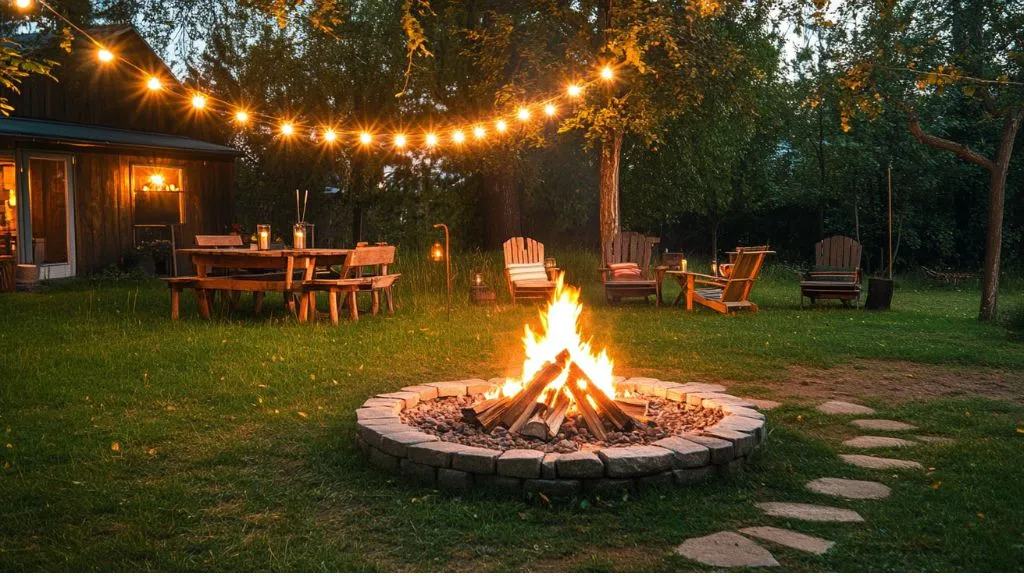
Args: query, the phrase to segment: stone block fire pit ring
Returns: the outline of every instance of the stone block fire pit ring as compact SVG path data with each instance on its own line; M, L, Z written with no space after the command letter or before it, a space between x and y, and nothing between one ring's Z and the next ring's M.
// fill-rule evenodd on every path
M515 495L542 493L550 497L570 497L579 493L619 494L623 491L673 485L686 485L702 482L717 473L728 473L740 466L766 437L765 417L749 401L724 393L725 388L717 384L668 382L638 377L615 381L616 392L647 396L686 405L690 409L720 409L722 417L710 427L665 437L647 445L608 446L565 453L516 448L498 450L445 441L403 422L403 413L421 403L445 398L483 395L501 386L502 379L488 381L479 379L423 384L370 398L356 411L359 447L377 467L398 474L419 484L459 492L479 487Z

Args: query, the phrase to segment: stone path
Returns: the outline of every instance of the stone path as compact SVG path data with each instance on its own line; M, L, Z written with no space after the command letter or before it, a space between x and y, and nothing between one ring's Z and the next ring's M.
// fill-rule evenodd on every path
M825 554L834 544L834 542L824 539L785 529L766 526L758 526L756 527L743 528L737 531L743 534L805 552L817 555Z
M904 431L916 429L916 426L898 421L882 419L858 419L851 422L854 425L861 428L870 430L893 431Z
M734 532L724 531L701 537L688 539L675 549L676 553L692 560L716 567L776 567L780 565L769 551L749 539Z
M776 401L765 399L747 398L743 398L746 400L756 405L758 409L765 410L770 410L780 407L781 403Z
M865 520L855 511L837 507L791 502L762 502L756 504L766 515L780 517L819 522L862 522Z
M824 477L810 481L804 486L809 490L816 493L850 499L885 499L892 493L889 487L878 482L854 480L841 478Z
M850 447L864 449L885 448L902 448L916 445L918 442L898 438L878 436L858 436L844 441L842 445Z
M851 415L874 414L875 410L866 406L840 401L829 401L817 406L817 410L826 414L838 415L842 414Z
M692 560L716 567L774 567L779 565L770 552L745 536L816 555L824 554L834 546L834 542L808 534L771 526L742 527L735 532L720 532L706 536L688 539L676 548L676 552ZM865 519L852 509L796 502L760 502L755 505L767 516L818 522L859 523ZM822 477L808 482L805 486L808 491L818 494L852 500L881 500L890 497L891 488L879 482L829 477ZM842 441L845 447L861 449L888 449L913 447L922 442L941 444L953 443L952 439L932 436L914 436L915 440L886 436L861 435ZM922 469L922 465L916 461L887 458L858 454L838 454L842 462L866 469ZM831 400L816 406L817 411L832 415L867 415L875 412L871 407L841 401ZM896 432L915 430L915 425L899 421L883 419L855 419L850 423L863 429ZM768 410L778 407L779 403L768 400L747 399L761 409Z
M924 467L920 463L908 460L886 458L863 455L843 454L839 454L840 459L849 464L863 468L870 469L919 469Z

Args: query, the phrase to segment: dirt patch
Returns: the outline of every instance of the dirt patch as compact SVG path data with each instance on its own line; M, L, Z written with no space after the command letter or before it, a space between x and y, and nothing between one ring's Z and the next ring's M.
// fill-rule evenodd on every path
M860 398L902 401L930 399L980 397L1024 405L1024 373L992 368L945 366L899 361L857 360L853 363L829 368L814 368L802 366L790 366L787 379L753 387L748 383L735 383L736 389L751 389L755 387L774 400L790 399L803 403L821 399L856 400Z

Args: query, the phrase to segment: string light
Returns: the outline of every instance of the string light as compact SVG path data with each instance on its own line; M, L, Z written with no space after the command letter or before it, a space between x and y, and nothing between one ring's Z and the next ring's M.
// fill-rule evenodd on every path
M393 141L395 148L401 149L405 147L407 143L407 137L403 134L396 134Z
M367 145L371 144L373 140L373 136L369 133L364 131L359 134L359 140L362 145Z
M114 60L114 54L109 50L105 48L102 48L97 51L97 57L101 62L108 63Z
M337 138L337 134L332 128L328 128L324 130L323 136L323 140L329 144L334 143Z
M503 120L498 120L495 124L495 128L498 133L504 133L507 129L507 123Z
M575 98L579 97L582 93L583 90L582 87L576 84L570 84L567 88L567 93L570 97Z
M524 122L530 120L531 113L529 109L525 107L520 107L517 112L517 116L519 120Z
M283 136L288 137L292 136L294 133L294 127L293 123L285 121L287 122L282 123L280 127L280 132Z
M455 130L452 135L452 139L454 143L458 144L462 144L465 140L465 134L460 130Z
M29 9L32 5L32 0L15 0L14 4L18 9L25 10Z
M486 130L481 126L477 126L473 128L473 133L474 137L478 140L482 140L486 135Z
M431 148L436 146L438 142L438 138L436 134L432 133L427 133L424 140L427 147Z
M234 116L235 120L238 124L244 124L248 123L250 117L249 116L248 112L243 109L240 109L236 111Z
M614 76L614 71L610 66L606 65L601 69L600 74L601 78L607 81L613 80Z
M556 108L553 104L549 103L544 106L544 113L549 117L553 117L557 112Z
M200 110L205 108L207 104L207 99L204 95L200 94L196 94L192 96L191 103L194 109Z
M158 77L152 76L148 80L146 85L149 91L157 91L161 90L163 86L161 81Z

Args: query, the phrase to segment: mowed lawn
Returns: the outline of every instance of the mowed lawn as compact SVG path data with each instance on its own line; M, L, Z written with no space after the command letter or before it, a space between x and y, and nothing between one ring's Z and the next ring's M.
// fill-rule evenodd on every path
M249 298L235 314L208 322L197 319L193 296L185 296L182 322L169 322L167 289L158 281L120 278L57 283L36 294L0 294L0 570L89 570L417 570L702 570L672 553L685 538L758 524L788 527L831 539L837 546L821 558L772 546L784 570L890 571L1019 570L1024 566L1024 407L1010 396L1024 386L1024 341L1004 326L977 323L977 287L936 288L900 279L892 313L876 313L833 306L799 309L796 276L780 267L768 270L753 294L763 311L734 317L641 305L607 306L596 283L593 260L577 256L564 261L587 299L583 328L616 359L617 374L728 383L732 393L784 400L784 406L768 413L769 439L743 472L705 485L605 500L585 498L567 502L517 501L481 493L448 495L404 482L372 468L356 447L354 410L369 396L424 382L512 374L520 368L522 324L537 325L535 305L472 307L459 281L450 320L445 313L440 275L421 262L406 263L397 312L352 323L299 325L285 315L279 299L269 298L263 318L251 318ZM973 374L985 374L969 394L943 393L929 377L913 381L922 394L884 395L847 389L846 396L878 409L879 416L917 423L920 433L951 438L953 445L924 444L876 454L921 461L925 471L866 471L840 463L841 441L861 433L844 417L818 415L816 383L793 375L844 370L862 362L942 374L971 385ZM763 517L753 504L768 500L832 504L856 509L866 520L864 524L821 525ZM822 475L882 481L894 490L888 500L844 502L804 491L803 484ZM459 279L474 265L486 267L491 282L498 283L497 256L458 261ZM1019 283L1008 282L1000 303L1006 311L1024 306ZM1000 394L990 394L985 381L1003 382ZM855 377L872 383L873 370L861 368Z

